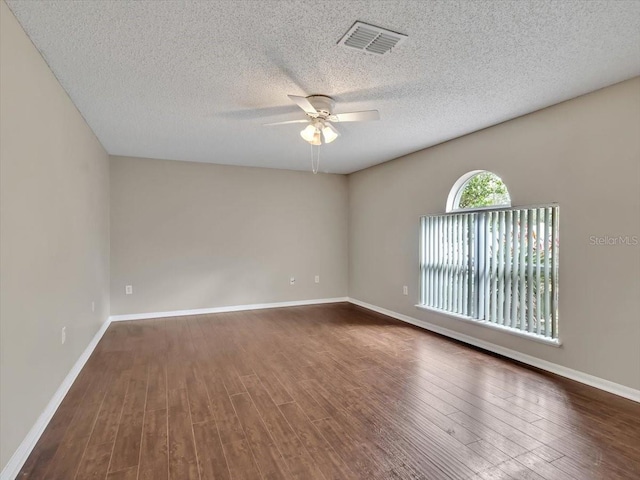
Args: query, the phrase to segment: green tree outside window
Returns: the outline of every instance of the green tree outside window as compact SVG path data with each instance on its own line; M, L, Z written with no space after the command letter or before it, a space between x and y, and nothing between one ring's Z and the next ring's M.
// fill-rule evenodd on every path
M462 209L495 206L510 205L510 198L506 186L498 176L490 172L482 172L475 175L464 184L459 202L458 207Z

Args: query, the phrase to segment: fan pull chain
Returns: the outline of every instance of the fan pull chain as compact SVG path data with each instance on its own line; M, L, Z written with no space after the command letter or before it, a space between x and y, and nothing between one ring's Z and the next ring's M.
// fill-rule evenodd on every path
M317 174L319 169L320 157L320 151L319 146L315 146L315 150L313 145L311 145L312 161L312 173ZM314 152L316 152L315 156Z

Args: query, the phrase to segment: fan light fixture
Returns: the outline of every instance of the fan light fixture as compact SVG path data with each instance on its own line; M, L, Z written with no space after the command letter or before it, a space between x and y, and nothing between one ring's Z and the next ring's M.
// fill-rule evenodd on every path
M338 137L338 133L331 126L326 124L322 121L316 121L303 129L300 134L303 139L312 145L320 146L323 143L327 144L333 142ZM323 138L325 142L321 142Z
M306 141L310 143L313 142L316 131L317 130L314 124L309 124L308 126L303 129L300 133L301 137Z
M322 129L323 136L325 141L325 143L330 143L334 141L338 136L338 133L331 126L327 125Z

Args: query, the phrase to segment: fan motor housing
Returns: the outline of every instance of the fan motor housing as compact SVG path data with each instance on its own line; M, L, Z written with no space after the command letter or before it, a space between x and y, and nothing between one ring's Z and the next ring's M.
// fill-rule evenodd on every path
M320 115L321 118L325 118L329 116L333 111L335 104L335 102L333 98L323 95L312 95L305 98L310 102Z

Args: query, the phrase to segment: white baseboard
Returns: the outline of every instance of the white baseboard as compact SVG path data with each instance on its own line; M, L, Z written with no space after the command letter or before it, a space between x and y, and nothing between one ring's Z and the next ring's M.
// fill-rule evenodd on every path
M576 381L608 392L640 403L640 391L620 384L550 362L513 350L435 325L425 321L379 307L350 297L349 302L362 307L391 317L457 340L512 359L523 363Z
M110 318L111 321L123 321L147 319L162 318L181 316L197 315L240 311L287 307L311 305L331 303L345 302L349 301L348 297L340 297L336 298L312 299L307 300L293 301L272 303L239 305L197 309L159 312L135 314L113 315Z
M24 464L70 388L110 324L110 320L108 318L102 325L89 344L75 363L27 435L12 456L0 474L0 480L14 480L19 473Z

